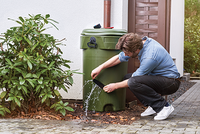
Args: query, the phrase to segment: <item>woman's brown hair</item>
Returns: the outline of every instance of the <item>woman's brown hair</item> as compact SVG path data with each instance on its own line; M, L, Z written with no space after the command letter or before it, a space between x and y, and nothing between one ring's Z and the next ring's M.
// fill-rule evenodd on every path
M141 50L143 47L142 39L137 35L139 34L129 33L127 34L126 34L119 38L118 43L116 45L116 49L119 49L123 51L127 51L132 52L134 53L137 49Z

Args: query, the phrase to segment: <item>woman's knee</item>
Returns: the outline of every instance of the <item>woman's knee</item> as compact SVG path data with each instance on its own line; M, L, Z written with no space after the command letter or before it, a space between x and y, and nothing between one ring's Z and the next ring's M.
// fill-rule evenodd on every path
M140 93L140 91L145 89L146 87L146 85L144 83L145 78L144 77L146 76L133 76L135 77L130 77L128 81L128 83L129 89L133 90L137 92L139 91Z
M130 89L131 87L131 89L136 86L137 83L135 78L134 77L130 77L128 81L128 85Z
M133 73L129 73L124 76L124 80L126 80L130 78L131 78L132 74Z

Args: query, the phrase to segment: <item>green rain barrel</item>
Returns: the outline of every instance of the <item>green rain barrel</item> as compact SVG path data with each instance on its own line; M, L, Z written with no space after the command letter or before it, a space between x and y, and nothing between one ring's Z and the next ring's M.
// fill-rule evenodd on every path
M110 93L107 93L103 91L100 87L96 86L92 80L91 75L91 71L101 64L103 63L115 55L119 54L122 51L115 49L115 45L117 44L119 38L123 35L127 33L125 30L113 29L86 29L82 31L81 36L81 49L83 49L83 74L84 72L83 79L83 98L84 108L85 110L96 111L116 111L123 110L125 109L126 89L118 89ZM108 68L101 71L101 73L95 78L104 84L106 85L110 83L112 83L119 82L123 80L123 78L127 72L127 64L128 63L124 62L112 67Z

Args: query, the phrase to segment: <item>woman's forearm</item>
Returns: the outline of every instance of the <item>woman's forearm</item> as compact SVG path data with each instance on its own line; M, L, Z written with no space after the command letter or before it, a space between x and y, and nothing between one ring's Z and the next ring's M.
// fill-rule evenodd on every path
M116 65L120 63L122 61L119 60L119 56L117 55L115 56L114 56L102 64L98 66L98 67L93 70L92 69L91 75L92 79L94 79L98 76L101 71L102 70L106 68L108 68Z
M112 92L117 89L121 88L125 88L128 87L128 80L128 79L121 82L113 83L106 85L103 89L104 91L108 93Z
M114 56L105 62L101 65L100 64L101 68L102 69L103 69L111 67L116 65L120 63L121 61L119 59L119 55L115 55L117 56Z

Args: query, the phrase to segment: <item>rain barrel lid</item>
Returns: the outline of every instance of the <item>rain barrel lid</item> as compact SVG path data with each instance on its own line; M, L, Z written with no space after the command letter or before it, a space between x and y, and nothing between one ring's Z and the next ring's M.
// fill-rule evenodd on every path
M121 36L127 33L127 31L123 29L107 29L102 28L98 29L84 29L81 34L82 35L86 35L87 36L88 35L89 36L93 35L96 36L94 35L99 36L113 36L111 35L117 36Z

